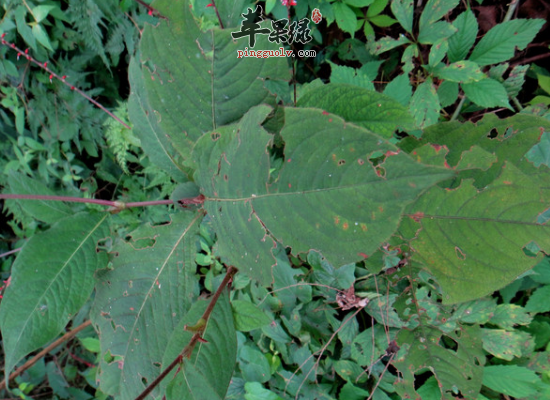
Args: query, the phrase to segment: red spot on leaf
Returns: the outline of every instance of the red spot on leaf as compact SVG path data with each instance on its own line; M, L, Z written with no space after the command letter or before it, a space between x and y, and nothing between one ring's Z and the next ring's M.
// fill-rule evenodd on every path
M434 149L436 152L437 153L441 150L442 146L437 144L431 144L431 145Z
M326 111L323 111L322 114L324 115L328 115L330 114Z
M329 118L329 122L332 122L334 120L331 118Z
M340 221L339 217L337 216L335 216L334 219L336 225L338 225Z
M409 216L416 222L420 222L421 219L424 218L424 213L422 212L417 212Z
M349 224L346 222L344 222L343 225L343 229L346 230L349 228Z
M448 163L446 159L444 162L444 167L450 169L452 169L450 165Z
M292 187L290 183L289 182L288 186L290 189Z
M513 183L510 181L503 181L503 183L507 185L511 185Z
M286 161L290 163L291 161L291 159L289 159Z
M395 156L393 155L398 155L400 151L399 150L395 151L388 150L385 154L386 157Z
M205 6L208 8L208 7L212 7L215 6L211 3Z
M368 257L368 255L364 254L366 253L360 252L357 254L365 259L369 258Z

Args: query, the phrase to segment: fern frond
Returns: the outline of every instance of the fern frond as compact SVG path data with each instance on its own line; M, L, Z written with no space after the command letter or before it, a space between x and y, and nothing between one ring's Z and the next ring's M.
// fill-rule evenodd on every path
M109 147L115 156L115 159L125 174L129 174L127 166L127 161L132 156L128 153L131 146L140 147L141 145L139 139L135 136L131 130L127 129L122 125L113 119L107 119L104 124L106 128L105 134L105 138ZM123 120L128 120L127 103L122 103L113 113Z
M102 26L105 30L106 27L103 21L105 16L96 3L92 0L70 0L68 10L68 14L74 26L80 35L81 39L85 45L99 55L105 65L109 68L110 64L108 59L104 50Z

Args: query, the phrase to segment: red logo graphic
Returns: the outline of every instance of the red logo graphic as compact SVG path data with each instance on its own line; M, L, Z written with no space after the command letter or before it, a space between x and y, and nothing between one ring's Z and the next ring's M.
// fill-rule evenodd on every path
M317 8L315 8L312 12L312 16L311 18L314 23L317 24L322 20L322 16L320 10Z

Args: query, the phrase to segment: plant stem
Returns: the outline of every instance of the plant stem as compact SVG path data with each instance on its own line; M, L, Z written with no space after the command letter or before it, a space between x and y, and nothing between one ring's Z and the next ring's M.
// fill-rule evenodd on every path
M16 249L0 254L0 258L6 257L19 251L23 248L21 247Z
M512 17L514 12L519 4L519 0L511 0L508 10L503 20L503 22L507 22L507 21L511 20Z
M217 7L215 3L215 0L211 0L211 3L214 9L220 25L221 30L222 29L224 29L224 26L221 18L218 11Z
M138 202L132 202L126 203L119 201L115 201L96 199L90 199L77 197L63 196L37 195L11 194L0 194L0 199L26 199L35 200L58 201L74 202L83 203L96 204L113 207L113 208L121 210L126 208L147 206L156 205L168 205L175 203L171 200L162 200Z
M66 333L61 337L52 343L41 351L35 356L31 359L26 362L9 376L9 379L4 380L0 382L0 390L4 389L6 384L6 380L10 381L34 365L37 361L43 357L53 349L63 343L69 340L73 337L78 333L87 327L91 324L91 320L88 320L77 327Z
M466 99L466 98L465 94L461 99L454 112L450 120L451 121L453 121L457 119L460 114L460 112Z
M137 400L144 400L154 389L175 367L183 361L183 358L190 358L197 343L202 340L202 335L207 324L206 324L194 334L189 342L182 351L169 365L139 396L134 399ZM221 294L225 288L230 282L233 276L238 270L231 265L227 270L226 275L210 301L200 320L207 322Z
M36 60L26 52L16 47L14 43L10 43L3 38L5 34L2 34L1 44L13 49L21 56L25 57L28 60L41 68L50 74L50 79L54 78L54 77L70 88L78 93L90 102L105 112L110 116L123 125L127 130L132 128L98 102L79 89L65 81L65 78L60 76L55 73L49 68L47 66L47 62L41 63Z

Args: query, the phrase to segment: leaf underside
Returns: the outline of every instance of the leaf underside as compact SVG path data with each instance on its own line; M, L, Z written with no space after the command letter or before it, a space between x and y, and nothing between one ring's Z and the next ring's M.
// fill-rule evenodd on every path
M171 223L158 226L142 226L130 234L131 240L117 244L114 249L116 255L112 269L101 271L98 275L96 299L91 312L92 321L99 334L101 347L100 378L101 390L122 399L133 399L145 389L146 383L151 383L161 372L160 366L164 352L171 334L198 295L198 282L195 276L196 268L194 261L196 236L202 214L183 211L171 216Z
M204 207L211 218L219 236L218 250L223 259L264 284L272 283L271 268L275 263L271 250L277 241L291 247L294 254L305 253L312 249L320 250L329 261L338 266L357 261L373 253L394 231L399 221L403 207L414 199L429 186L453 174L447 169L430 167L417 163L382 138L362 128L347 123L338 117L316 109L285 109L285 124L280 134L285 142L285 163L274 183L269 185L269 156L267 150L272 137L260 126L271 108L262 105L248 113L238 125L217 130L199 140L194 150L197 167L195 179L206 199ZM371 158L382 157L376 166Z

